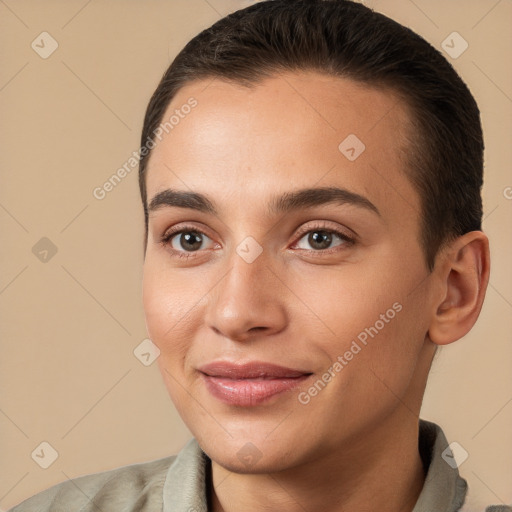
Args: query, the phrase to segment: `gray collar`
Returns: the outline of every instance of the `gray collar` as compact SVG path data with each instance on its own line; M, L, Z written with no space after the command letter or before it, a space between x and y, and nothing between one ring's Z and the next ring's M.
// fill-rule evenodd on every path
M423 489L412 512L457 512L463 504L466 495L467 485L466 481L460 477L457 467L453 468L442 458L443 451L449 446L442 429L436 424L420 419L419 428L419 450L427 473ZM201 449L197 441L193 437L180 452L168 470L163 490L163 512L208 512L207 490L211 475L211 461Z
M441 428L434 423L420 419L419 430L419 449L423 464L427 472L423 488L412 512L432 512L439 511L454 512L458 511L464 502L467 490L467 482L459 474L457 466L453 467L444 460L442 455L448 446L448 442Z

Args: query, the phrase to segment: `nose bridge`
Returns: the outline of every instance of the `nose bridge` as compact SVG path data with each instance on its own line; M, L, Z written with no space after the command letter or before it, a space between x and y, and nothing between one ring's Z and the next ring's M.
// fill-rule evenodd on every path
M231 250L226 262L227 273L213 289L206 316L206 320L210 327L228 337L234 339L244 339L250 335L250 330L261 332L262 328L267 333L280 331L284 326L286 319L282 293L277 292L282 286L272 270L272 258L260 245L256 240L248 237Z

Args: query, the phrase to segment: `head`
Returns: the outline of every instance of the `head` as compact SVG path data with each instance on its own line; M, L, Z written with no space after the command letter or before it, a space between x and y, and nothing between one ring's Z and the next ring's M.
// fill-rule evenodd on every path
M264 454L253 471L274 469L331 451L379 425L386 418L410 417L419 408L435 347L461 338L475 322L482 304L489 267L487 239L481 231L483 144L478 108L466 85L438 51L410 30L360 4L342 0L264 1L225 17L190 41L171 64L150 100L144 120L139 180L145 215L144 303L148 332L161 351L159 363L167 387L184 420L212 458L239 471L249 470L237 453L249 442ZM299 370L307 378L298 386L252 406L232 405L211 395L201 367L218 360L243 363L260 360Z

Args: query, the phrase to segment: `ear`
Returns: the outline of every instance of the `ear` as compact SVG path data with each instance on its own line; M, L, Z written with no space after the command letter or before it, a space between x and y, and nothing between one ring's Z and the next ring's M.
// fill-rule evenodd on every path
M475 323L480 313L489 279L490 265L489 242L487 237L482 231L472 231L454 240L440 254L434 270L438 275L440 287L437 302L433 304L434 310L428 333L430 340L437 345L446 345L459 339L469 332Z

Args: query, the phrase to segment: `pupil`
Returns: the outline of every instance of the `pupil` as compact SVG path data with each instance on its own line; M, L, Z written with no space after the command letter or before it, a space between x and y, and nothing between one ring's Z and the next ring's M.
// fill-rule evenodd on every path
M312 246L320 249L324 249L328 247L332 241L332 237L331 233L324 231L313 231L309 236L309 242Z
M189 232L181 234L181 244L183 248L188 249L193 249L191 250L197 249L201 246L202 240L199 234L194 232Z

